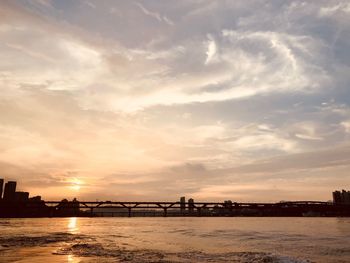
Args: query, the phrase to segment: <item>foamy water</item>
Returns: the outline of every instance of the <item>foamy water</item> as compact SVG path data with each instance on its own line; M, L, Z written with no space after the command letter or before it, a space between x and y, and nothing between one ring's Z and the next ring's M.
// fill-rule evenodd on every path
M256 218L234 217L208 218L172 218L84 218L0 219L0 262L350 262L350 218Z

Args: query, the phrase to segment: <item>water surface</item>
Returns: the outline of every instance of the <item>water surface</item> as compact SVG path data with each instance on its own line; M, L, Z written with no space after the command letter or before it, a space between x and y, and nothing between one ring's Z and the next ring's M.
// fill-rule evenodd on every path
M132 218L62 218L20 219L0 219L0 262L176 262L350 262L350 218L285 218L231 217L209 218L202 217L170 218L147 218L136 217Z

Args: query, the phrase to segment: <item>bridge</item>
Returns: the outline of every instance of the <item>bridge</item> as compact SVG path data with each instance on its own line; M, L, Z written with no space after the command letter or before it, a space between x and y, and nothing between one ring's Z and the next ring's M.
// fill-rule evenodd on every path
M69 202L63 205L61 201L44 201L45 205L55 210L64 207L68 209L73 208L89 212L91 216L108 213L112 216L119 213L126 213L130 218L134 212L143 212L144 214L161 211L163 216L215 216L226 215L230 216L239 215L281 215L301 215L310 212L327 215L337 213L337 211L350 211L350 205L336 205L332 202L312 201L293 201L274 203L241 203L228 201L224 202L142 202L101 201L83 201Z
M188 202L174 202L164 201L156 202L104 201L69 201L65 200L61 201L50 201L38 200L22 202L0 202L0 217L46 217L69 216L84 216L88 217L97 216L175 216L309 216L350 216L350 204L335 204L331 202L313 201L293 201L273 203L243 203L227 201L223 202L195 202L192 200Z

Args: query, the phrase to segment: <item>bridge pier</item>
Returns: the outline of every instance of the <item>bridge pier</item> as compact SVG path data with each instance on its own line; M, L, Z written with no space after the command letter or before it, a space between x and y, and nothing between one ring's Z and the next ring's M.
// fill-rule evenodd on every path
M49 214L50 212L50 217L53 217L54 216L54 212L55 208L51 208Z
M131 217L131 207L128 207L128 217Z

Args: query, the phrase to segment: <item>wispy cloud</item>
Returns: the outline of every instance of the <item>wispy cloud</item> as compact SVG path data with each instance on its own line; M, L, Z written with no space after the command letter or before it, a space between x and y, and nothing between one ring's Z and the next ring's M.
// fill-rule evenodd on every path
M160 22L164 22L169 25L172 26L174 25L173 21L172 21L167 17L156 12L153 12L145 8L142 4L138 3L135 3L135 5L139 7L144 14L153 18L159 21Z

